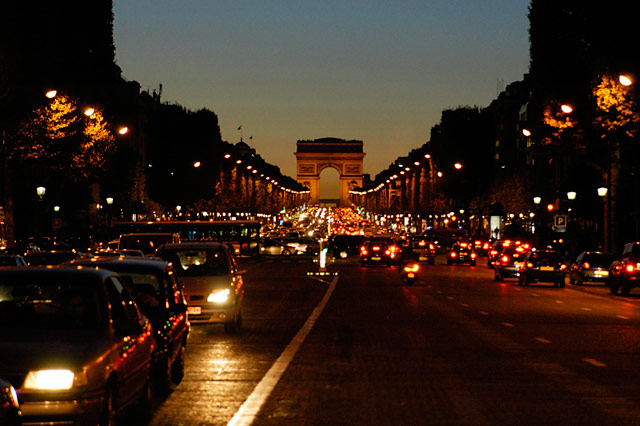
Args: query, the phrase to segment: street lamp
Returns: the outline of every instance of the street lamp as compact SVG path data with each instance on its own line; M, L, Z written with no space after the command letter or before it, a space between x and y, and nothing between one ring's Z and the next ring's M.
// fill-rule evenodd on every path
M562 112L566 113L567 114L573 112L573 107L570 105L566 104L562 104L560 108Z
M46 192L46 188L44 186L40 186L36 188L36 192L40 200L43 200L44 197Z
M632 79L628 76L624 75L620 75L618 79L619 82L624 86L629 86L633 84L633 83Z
M534 204L539 205L541 202L542 198L540 196L537 196L533 197L533 200Z
M567 199L570 200L575 200L577 195L578 194L574 191L571 191L567 192Z
M599 197L604 197L607 195L608 189L609 188L602 186L604 187L598 187L597 189L597 193Z

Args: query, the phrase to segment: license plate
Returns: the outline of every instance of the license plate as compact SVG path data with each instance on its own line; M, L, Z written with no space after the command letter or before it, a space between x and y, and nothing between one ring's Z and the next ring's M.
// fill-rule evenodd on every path
M425 256L420 256L419 259L419 261L424 261L429 259Z
M609 272L607 271L594 271L594 273L596 276L600 276L605 277L609 275Z
M554 267L548 266L541 266L540 269L542 271L553 271L554 269Z
M200 315L201 313L201 307L197 306L193 307L188 307L187 309L187 313L189 314L196 315Z
M380 261L381 259L381 257L372 257L371 259L374 261Z
M415 274L413 273L408 273L407 276L409 278L415 278Z

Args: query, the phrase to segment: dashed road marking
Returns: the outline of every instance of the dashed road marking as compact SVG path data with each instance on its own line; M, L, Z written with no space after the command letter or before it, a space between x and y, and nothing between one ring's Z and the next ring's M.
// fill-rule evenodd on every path
M469 307L470 305L466 303L462 303L461 306L464 307Z
M542 337L536 337L536 340L540 342L541 343L550 344L551 342L551 341Z
M594 366L599 367L607 367L607 365L603 363L591 358L583 358L582 360Z
M626 320L630 319L629 317L621 315L617 315L616 317L620 319Z
M489 314L489 313L485 311L481 311L479 312L481 315L488 316Z
M594 309L587 307L582 307L581 310L587 311L591 311Z
M447 296L447 299L450 300L455 300L455 298L451 296Z
M502 325L506 327L514 327L514 324L507 322L503 322Z
M560 304L564 304L564 301L560 300L555 300L555 303Z

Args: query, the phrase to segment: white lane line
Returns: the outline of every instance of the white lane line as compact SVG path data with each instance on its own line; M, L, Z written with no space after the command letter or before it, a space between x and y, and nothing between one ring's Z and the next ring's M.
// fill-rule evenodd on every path
M338 278L336 275L330 284L328 289L323 298L310 315L302 327L294 337L258 384L253 391L227 424L229 426L247 426L252 424L255 420L261 408L271 393L286 370L327 304L337 284Z
M592 308L584 307L582 307L581 310L588 311L592 311Z
M447 299L450 300L455 300L455 298L451 296L447 296Z
M583 358L582 360L594 366L599 367L607 367L607 365L594 359L590 358Z
M489 313L485 311L481 311L479 312L481 315L488 316L489 314Z
M534 293L532 293L532 296L536 297L540 297L540 294Z
M555 303L562 304L564 304L564 301L560 300L555 300Z
M514 324L507 322L503 322L502 325L506 327L514 327Z
M626 320L630 319L629 317L621 315L617 315L616 317L620 319Z
M461 306L464 307L469 307L470 305L466 303L462 303Z
M551 342L551 341L542 337L536 337L536 340L541 343L550 344Z

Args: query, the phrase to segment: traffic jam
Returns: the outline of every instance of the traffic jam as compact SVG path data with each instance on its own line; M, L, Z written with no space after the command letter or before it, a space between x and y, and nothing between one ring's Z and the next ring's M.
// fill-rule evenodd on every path
M307 208L261 223L256 240L199 241L181 240L180 233L131 233L118 244L109 244L78 250L61 241L41 240L5 247L0 254L0 392L0 419L2 424L114 424L119 420L147 422L153 414L152 396L169 394L184 379L190 331L199 326L221 327L229 336L242 332L246 282L243 278L242 259L235 254L254 244L259 259L286 262L296 259L307 259L323 270L336 263L364 270L395 269L403 286L429 280L429 268L440 267L492 270L496 283L508 280L519 286L544 285L559 288L589 284L608 287L612 295L628 296L631 290L640 285L640 241L626 244L621 254L596 251L566 252L562 239L537 248L533 238L509 238L491 239L468 235L459 229L428 229L413 233L393 221L378 223L367 218L366 213L348 208Z

